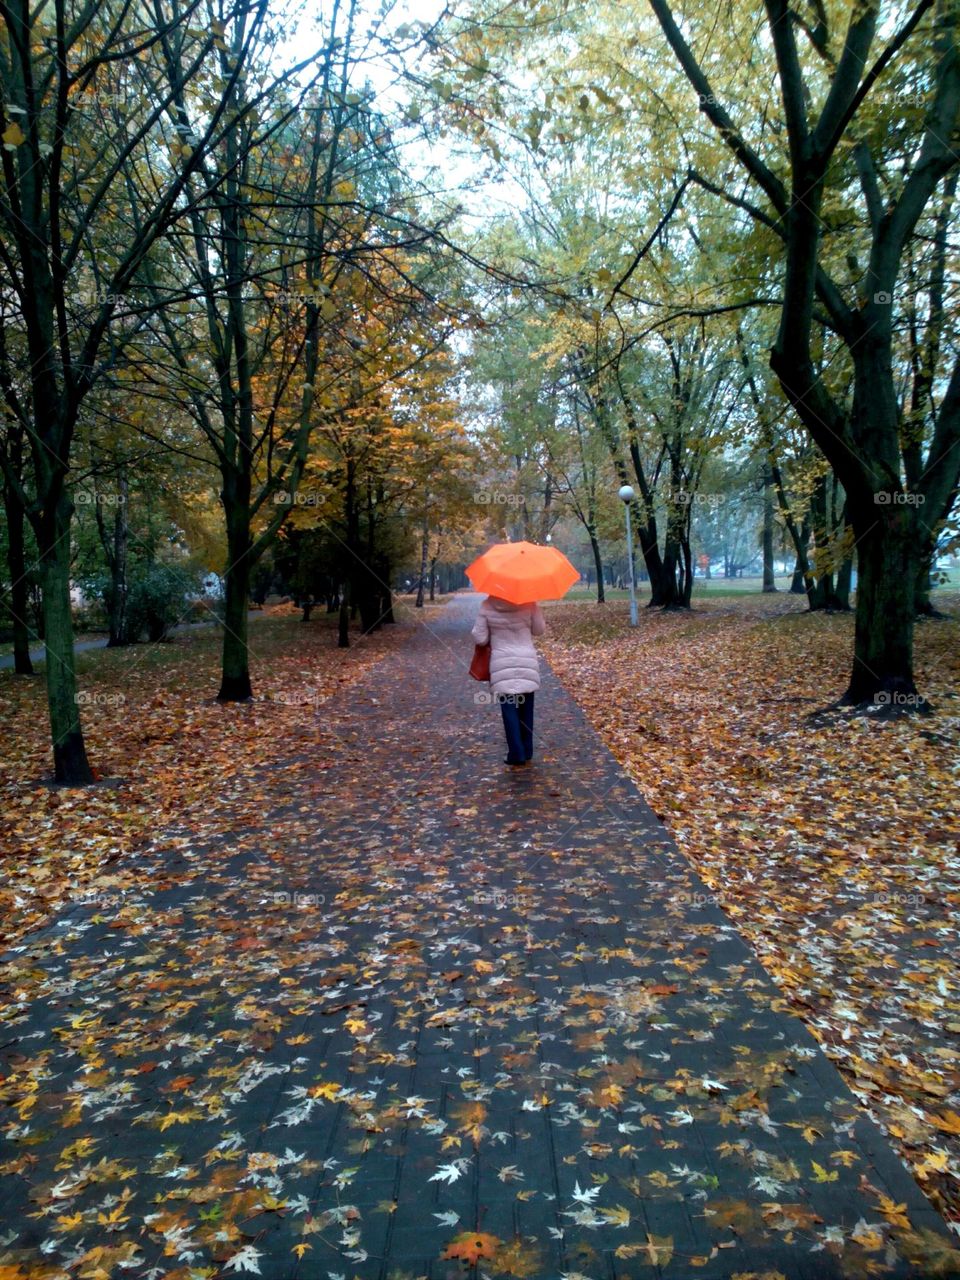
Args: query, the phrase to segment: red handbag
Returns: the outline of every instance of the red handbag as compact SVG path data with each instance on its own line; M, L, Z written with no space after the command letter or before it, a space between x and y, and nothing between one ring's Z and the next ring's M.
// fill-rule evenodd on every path
M479 681L490 681L490 657L491 647L489 642L485 644L476 644L469 671L471 677Z

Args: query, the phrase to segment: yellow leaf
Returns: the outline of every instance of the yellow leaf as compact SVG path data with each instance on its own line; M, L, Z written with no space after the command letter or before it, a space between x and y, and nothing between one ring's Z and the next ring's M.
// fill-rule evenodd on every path
M615 1251L615 1256L626 1259L641 1256L645 1262L652 1266L667 1266L672 1258L674 1247L673 1236L659 1237L648 1233L646 1244L621 1245Z
M333 1101L341 1091L341 1085L333 1082L321 1082L308 1088L308 1096L316 1098L318 1097Z
M17 122L12 122L2 134L2 139L3 145L7 150L12 150L21 145L26 141L26 136Z
M630 1224L630 1212L622 1206L617 1206L610 1209L604 1208L600 1210L602 1215L610 1225L622 1228L627 1228Z
M960 1115L953 1111L947 1111L941 1114L933 1116L933 1123L941 1131L951 1134L960 1135Z
M161 1132L165 1131L174 1124L181 1124L188 1123L195 1120L202 1120L204 1115L196 1109L192 1108L181 1112L171 1112L161 1118L158 1126Z
M855 1152L847 1150L843 1150L832 1153L831 1160L838 1161L848 1168L858 1161L859 1158Z
M888 1196L881 1194L879 1198L880 1209L887 1221L893 1225L906 1229L910 1229L911 1224L906 1212L906 1203L897 1204Z
M71 1144L62 1151L60 1159L54 1168L58 1170L67 1168L77 1159L85 1159L91 1152L99 1140L92 1137L84 1137Z
M871 1229L864 1223L861 1227L854 1230L851 1234L851 1238L857 1241L864 1249L871 1250L878 1250L882 1248L884 1243L883 1236L880 1232Z
M821 1183L838 1181L838 1171L827 1172L821 1165L812 1160L811 1164L814 1171L814 1181Z
M100 1225L118 1225L128 1221L128 1215L123 1215L123 1206L118 1206L109 1214L99 1213L97 1220Z

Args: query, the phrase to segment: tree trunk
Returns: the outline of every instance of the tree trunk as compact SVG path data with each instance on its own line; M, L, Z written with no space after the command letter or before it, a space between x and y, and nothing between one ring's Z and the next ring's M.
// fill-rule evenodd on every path
M86 753L80 720L75 670L74 639L70 594L70 501L64 492L55 501L54 509L40 521L38 531L44 614L44 629L46 653L45 672L54 756L54 774L57 783L80 786L92 783L94 778Z
M913 632L915 586L918 571L916 537L909 514L901 507L873 507L854 520L858 558L854 660L851 682L841 702L851 705L888 707L893 712L928 710L930 706L917 693L913 676Z
M365 572L359 605L359 613L362 633L366 635L379 629L381 624L381 615L379 607L379 596L377 592L371 589L371 585L369 572Z
M768 464L764 470L763 528L762 533L763 580L762 589L763 593L773 593L777 591L774 569L774 515L773 482L771 469Z
M837 574L834 596L834 602L832 607L840 611L849 611L850 607L849 598L852 579L853 559L852 554L846 556L841 564Z
M684 608L690 608L693 584L693 562L688 530L685 530L681 538L682 570L682 579L680 587L680 605Z
M25 548L25 511L9 485L4 485L4 506L8 536L8 565L11 581L11 607L13 627L13 652L15 673L22 675L33 675L34 671L30 655L30 637L27 615L29 606Z
M228 561L226 580L223 647L222 652L222 678L217 700L221 702L233 702L249 700L253 695L249 671L248 625L249 593L251 569L248 495L235 494L236 506L232 503L227 507ZM224 495L231 491L225 482Z
M421 540L420 568L415 607L420 608L424 607L424 595L427 570L429 542L429 519L425 516L422 529Z
M796 561L790 588L790 594L808 594L808 603L813 607L809 597L810 574L807 550L809 542L809 520L805 517L799 527L795 520L786 493L781 470L772 457L769 463L770 476L773 482L780 512L795 548Z
M128 580L128 519L127 515L128 483L125 470L121 469L118 479L118 503L114 518L114 525L110 560L111 588L108 647L124 646L130 643L127 620Z
M656 602L663 608L678 608L683 606L682 596L678 586L678 575L680 551L679 542L668 533L665 540L662 562L661 580ZM653 590L653 581L650 586Z
M379 562L379 595L378 599L380 616L380 621L385 625L396 623L393 608L393 595L391 587L392 570L389 561L385 558Z
M675 496L684 495L683 478L672 461L671 478L671 494L668 499L667 524L661 568L661 579L657 596L657 604L669 609L689 607L689 595L685 592L684 583L685 572L684 543L686 522L690 514L690 506ZM651 576L651 591L656 591L656 585Z
M657 607L669 603L670 591L658 544L658 533L654 508L654 496L647 479L639 446L639 429L631 400L617 375L619 388L626 415L628 434L628 448L637 486L640 491L640 500L635 499L631 507L631 517L636 540L639 545L650 583L651 595L648 607ZM604 396L598 395L595 402L595 415L603 437L606 441L620 486L630 484L627 469L620 452L619 442L610 420L608 407Z
M931 599L931 593L934 583L933 577L932 560L924 556L918 572L915 590L915 609L917 617L942 618L946 616L936 608Z
M810 526L813 531L815 548L812 572L808 573L808 601L811 612L832 609L835 593L832 572L822 567L829 562L828 555L830 536L827 513L827 482L825 476L819 476L815 483L810 498Z
M349 625L351 610L349 595L349 585L346 581L341 588L340 596L338 626L338 648L350 648Z
M595 528L591 526L587 530L591 545L597 577L597 604L605 604L604 572L600 547Z

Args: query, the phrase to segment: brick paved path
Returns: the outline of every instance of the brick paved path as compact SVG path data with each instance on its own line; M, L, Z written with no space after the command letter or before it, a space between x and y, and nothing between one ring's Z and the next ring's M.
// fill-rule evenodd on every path
M945 1244L945 1226L687 865L654 816L549 672L537 701L538 760L525 771L506 770L497 709L473 702L479 687L465 678L476 597L460 597L362 681L318 711L318 750L285 755L264 779L258 822L239 822L215 847L195 848L184 831L160 836L144 888L81 905L6 960L7 1002L0 1027L3 1115L0 1278L184 1280L249 1274L284 1280L492 1277L760 1277L917 1276L933 1273L918 1258Z

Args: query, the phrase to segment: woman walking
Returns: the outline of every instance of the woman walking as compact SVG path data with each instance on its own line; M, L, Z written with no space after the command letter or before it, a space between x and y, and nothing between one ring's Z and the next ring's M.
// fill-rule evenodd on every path
M492 696L500 704L507 746L506 764L516 767L524 766L533 756L534 697L540 686L539 661L532 638L545 632L545 621L539 603L516 604L491 594L484 600L471 634L477 644L490 644L490 683Z

